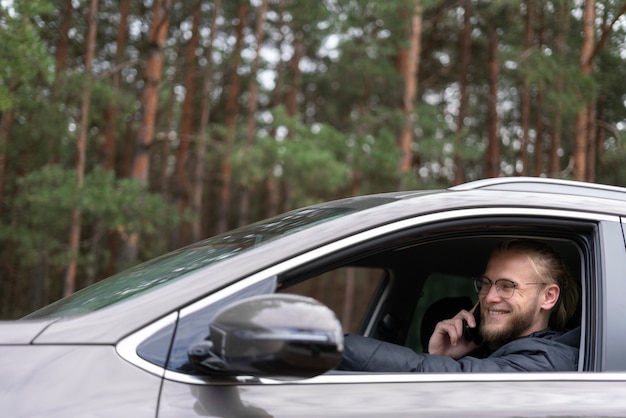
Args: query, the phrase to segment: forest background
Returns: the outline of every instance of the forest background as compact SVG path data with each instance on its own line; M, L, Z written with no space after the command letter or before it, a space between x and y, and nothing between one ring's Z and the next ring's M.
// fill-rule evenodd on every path
M306 204L354 195L406 189L443 187L486 177L524 175L569 178L626 186L626 2L609 0L332 0L308 1L286 0L1 0L0 15L0 317L15 318L136 263L200 239Z

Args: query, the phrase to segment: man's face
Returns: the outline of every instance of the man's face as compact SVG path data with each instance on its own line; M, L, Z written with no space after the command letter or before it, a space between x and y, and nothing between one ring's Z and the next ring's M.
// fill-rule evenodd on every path
M518 283L517 287L510 298L503 298L496 290L496 285L491 286L487 293L479 296L481 311L481 334L486 341L503 344L511 340L545 328L545 315L540 314L541 310L541 296L544 285L529 285L524 283L539 283L544 281L536 272L527 256L514 252L496 254L489 261L484 275L493 282L499 279L506 279Z

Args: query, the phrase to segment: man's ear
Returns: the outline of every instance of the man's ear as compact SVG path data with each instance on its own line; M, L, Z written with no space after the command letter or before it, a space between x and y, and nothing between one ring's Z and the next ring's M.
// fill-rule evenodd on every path
M560 292L560 287L556 284L548 284L543 291L543 297L544 299L542 305L541 304L542 309L548 310L548 311L552 309L556 304L559 298Z

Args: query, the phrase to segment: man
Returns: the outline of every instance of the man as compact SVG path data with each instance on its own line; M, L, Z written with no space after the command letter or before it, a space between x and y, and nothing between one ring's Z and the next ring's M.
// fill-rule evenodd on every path
M452 318L438 323L429 341L428 353L419 354L406 347L359 336L347 335L344 344L344 358L339 368L343 370L395 372L486 372L577 371L580 328L568 332L560 331L576 308L578 301L578 287L566 270L560 255L547 245L535 240L512 240L506 242L492 253L484 274L474 281L479 302L474 308L480 310L479 334L484 341L479 346L475 341L464 338L465 326L475 330L477 326L473 312L463 310Z

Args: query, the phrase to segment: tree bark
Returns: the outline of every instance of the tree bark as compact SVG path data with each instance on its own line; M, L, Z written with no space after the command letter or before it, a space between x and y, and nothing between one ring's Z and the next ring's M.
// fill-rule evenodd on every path
M255 39L256 38L255 57L252 63L250 78L250 94L248 102L248 110L246 130L246 142L245 147L252 147L255 141L256 119L256 115L258 107L258 98L259 84L257 78L259 68L260 56L260 48L263 42L265 18L268 4L268 0L263 0L257 11ZM249 185L242 190L239 209L239 226L243 226L249 223L250 202L250 198L255 181L251 181Z
M472 27L471 22L472 8L472 4L471 0L464 0L463 3L464 14L463 27L461 35L459 57L460 55L459 66L459 96L459 108L457 120L457 125L455 157L455 175L454 184L459 184L464 183L466 179L464 165L464 160L460 150L463 145L463 136L465 124L465 118L467 114L468 100L468 88L469 82L468 77L469 67L471 59L471 35Z
M159 95L158 91L162 75L163 55L169 23L169 17L171 6L171 0L155 0L152 9L152 20L148 42L148 50L144 73L145 83L141 99L142 109L142 119L136 142L136 152L133 163L132 172L132 177L146 185L148 181L150 148L153 144L155 133L155 126Z
M551 135L548 163L548 177L559 177L560 173L560 162L559 151L561 147L563 116L560 108L556 106L552 117L551 130ZM569 1L564 1L557 4L556 14L557 24L555 30L554 48L556 59L564 61L568 50L567 43L567 36L569 27L570 11L570 6ZM555 79L554 88L556 95L561 95L564 89L564 81L565 73L563 66L559 66L559 73Z
M15 117L15 110L6 110L0 113L0 218L1 218L3 211L8 169L8 159L7 154L11 137L10 134Z
M57 98L60 92L64 90L65 76L65 72L67 65L67 59L70 41L69 34L72 26L73 12L73 0L63 0L61 7L61 20L59 24L59 38L56 46L55 61L56 65L55 72L55 76L52 93L52 98ZM48 163L51 164L55 162L58 157L55 150L57 138L51 137L47 140Z
M585 181L594 182L596 178L596 161L603 148L601 139L605 136L600 132L605 132L599 127L595 127L597 118L596 114L597 104L595 101L588 101L587 106L588 142L587 147L586 172ZM590 71L593 71L593 65L597 56L607 41L609 36L614 26L623 14L626 13L626 1L621 9L613 17L612 21L607 24L603 24L599 40L595 44L589 60Z
M536 99L536 136L534 153L534 176L540 176L544 173L545 149L545 126L544 122L545 118L543 114L544 98L544 87L538 85ZM539 16L539 27L537 33L538 48L541 50L545 47L545 41L544 37L545 31L545 8L540 3Z
M409 173L412 167L412 162L413 158L412 147L414 137L413 132L415 122L413 113L417 87L417 80L421 43L422 21L422 7L419 1L415 1L414 7L404 11L409 19L410 24L407 31L408 48L401 47L398 52L397 69L402 76L404 83L404 89L402 107L402 111L404 115L404 124L401 129L398 140L401 154L399 165L399 171L401 175L401 181L400 190L405 188L405 174ZM412 2L406 2L410 6Z
M85 83L82 91L80 128L79 135L76 142L76 195L80 195L83 186L85 170L86 156L87 135L89 127L89 116L91 93L92 70L95 53L96 41L98 0L90 0L87 19L88 25L85 47ZM70 257L64 280L63 291L63 297L68 296L74 292L76 288L76 280L77 258L79 254L82 214L80 203L76 202L71 215L69 251Z
M497 177L500 172L499 168L500 150L500 140L498 132L497 95L498 89L497 84L499 75L498 42L497 28L491 26L487 29L488 33L488 67L487 72L489 97L488 98L487 124L488 134L488 139L486 165L485 173L486 177Z
M266 179L264 187L267 198L265 204L265 217L271 217L279 213L280 195L278 183L279 179L275 176L272 168ZM283 101L283 95L285 72L285 62L282 58L277 62L276 75L276 79L274 89L271 98L270 107L274 108L280 105ZM285 33L282 29L285 23L285 4L286 0L279 0L278 7L278 20L277 25L279 36L277 43L277 48L279 53L279 57L283 57L283 48L285 41ZM278 165L278 161L273 162Z
M589 101L584 100L585 106L576 112L575 123L574 166L574 179L583 181L587 179L587 172L586 155L589 142L589 132L592 121L589 117L591 113ZM589 77L592 72L594 46L595 42L595 0L585 0L583 8L583 37L580 58L580 68L581 74L585 77Z
M598 173L597 161L601 158L604 147L603 146L607 133L604 122L604 111L606 107L605 99L604 101L601 97L598 101L596 105L597 112L596 117L597 123L595 124L594 135L594 146L588 162L592 176L590 176L589 181L594 182L596 181L596 176Z
M233 63L230 72L233 78L229 90L225 108L225 129L226 127L225 150L226 154L223 159L221 169L221 178L220 203L217 226L217 232L222 233L228 230L229 226L229 214L231 205L232 183L232 168L230 160L230 152L235 139L237 120L239 113L238 101L241 88L241 77L239 74L239 69L243 44L245 22L249 7L249 3L240 1L237 11L236 43L233 53Z
M534 0L527 0L523 3L526 5L526 13L524 17L524 34L522 55L520 61L522 68L522 82L520 88L520 116L521 132L520 159L522 167L520 174L526 176L529 171L529 161L528 152L530 125L531 97L530 86L528 80L529 64L528 59L533 46L534 36L533 26L535 22L535 7Z
M192 11L192 34L186 49L184 77L185 96L183 101L179 134L179 142L176 157L176 162L174 174L174 193L177 209L181 215L190 207L190 176L188 164L191 146L194 134L194 120L198 70L198 61L195 57L199 42L199 29L201 18L201 1L199 0L194 3ZM191 226L187 223L183 223L179 231L177 246L188 244L191 240Z
M150 149L153 143L155 134L155 127L159 95L159 88L162 75L163 55L168 28L172 0L155 0L152 9L152 18L148 41L148 49L144 73L145 84L143 90L141 102L142 110L142 118L136 141L136 149L131 170L131 176L138 182L148 185L150 162ZM123 237L122 248L120 252L119 267L123 268L137 259L139 235L138 231L126 231Z
M209 138L208 129L211 112L211 103L210 96L212 87L213 69L213 58L212 60L213 47L218 27L217 20L221 7L221 0L215 0L211 19L209 44L205 54L207 62L207 67L204 73L203 82L203 91L199 131L195 154L196 164L194 168L194 175L192 200L191 202L193 211L192 230L192 241L198 241L202 236L202 222L203 216L202 205L204 195L206 150Z
M595 182L597 149L598 142L597 133L598 131L595 123L596 117L596 101L592 100L587 103L586 108L587 112L586 116L587 124L587 148L585 154L586 161L585 162L585 170L586 174L584 180L590 182Z
M287 115L293 118L297 117L299 111L298 96L302 91L302 72L300 68L300 63L305 54L303 37L304 35L300 29L296 27L292 44L293 54L288 66L288 71L290 78L285 99L285 104ZM277 186L276 193L278 213L283 213L289 209L291 197L291 185L286 177L282 176ZM295 133L290 130L287 134L287 140L291 141Z
M56 66L55 71L55 87L60 80L61 80L67 64L67 58L69 47L69 33L72 24L73 8L73 0L64 0L62 5L61 14L61 20L59 30L59 39L57 45L55 57Z
M297 31L294 36L292 45L293 51L293 55L289 65L289 74L291 78L285 99L285 103L287 114L290 116L296 116L298 113L298 96L301 92L302 80L302 72L299 65L304 55L303 33L301 31Z
M119 112L118 103L112 102L106 106L104 116L105 122L103 135L104 137L104 142L101 148L101 164L105 170L114 170L117 150L117 141L118 127L117 123ZM120 11L119 15L120 19L116 39L116 50L114 60L115 68L119 68L123 61L128 36L128 19L130 12L131 4L131 0L121 0L119 5ZM113 72L111 82L115 98L120 94L120 71L118 70Z

